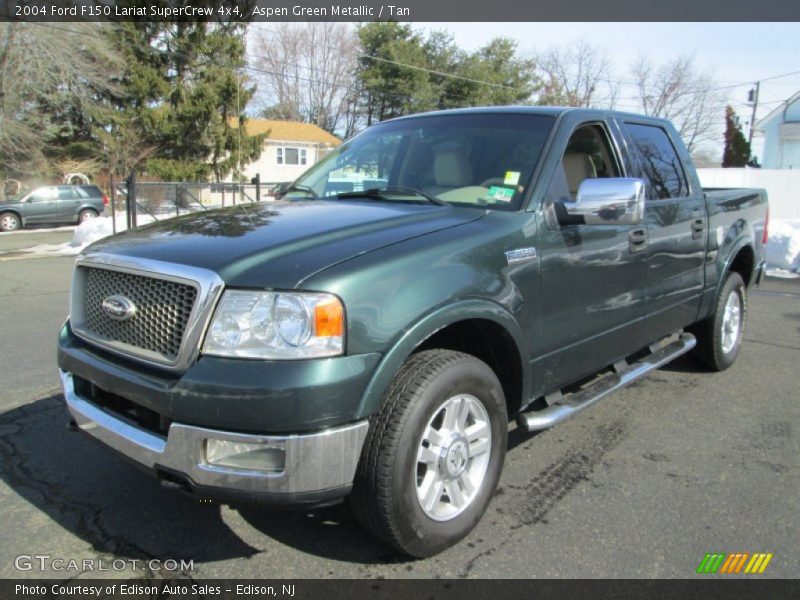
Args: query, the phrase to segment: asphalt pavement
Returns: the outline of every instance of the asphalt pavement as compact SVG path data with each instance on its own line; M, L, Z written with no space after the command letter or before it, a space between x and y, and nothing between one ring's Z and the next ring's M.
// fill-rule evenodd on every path
M496 497L476 530L458 546L428 560L410 561L377 544L359 528L344 506L305 512L281 512L203 503L160 487L157 482L80 435L68 431L55 366L56 333L67 311L72 257L0 261L0 355L2 359L0 401L0 577L66 576L64 572L17 571L15 557L36 554L69 559L192 559L191 577L347 578L410 577L569 577L691 578L707 552L767 552L775 554L762 577L796 577L800 571L800 540L797 517L800 491L800 281L771 280L750 294L746 339L736 364L724 374L704 373L682 358L551 430L533 436L512 430L506 464ZM138 563L125 568L125 575L153 576ZM88 575L121 575L115 571Z

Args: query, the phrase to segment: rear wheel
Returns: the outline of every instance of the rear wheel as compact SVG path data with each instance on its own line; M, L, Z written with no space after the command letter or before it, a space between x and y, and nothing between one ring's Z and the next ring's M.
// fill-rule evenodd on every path
M705 320L693 326L689 329L697 338L697 345L692 353L693 357L706 366L716 371L722 371L730 367L735 361L738 355L743 337L747 311L746 287L740 275L735 272L730 272L722 288L713 314Z
M0 214L0 230L5 232L17 230L21 228L21 220L17 214L9 212L5 212L7 213Z
M502 469L507 440L507 420L505 400L501 386L495 374L485 363L467 354L446 350L430 350L413 355L395 377L380 411L372 421L359 465L350 502L356 516L363 526L384 542L402 552L415 557L431 556L455 544L473 529L485 511L496 487Z
M89 220L96 218L98 216L97 212L91 209L85 209L80 212L78 218L78 223L82 223Z

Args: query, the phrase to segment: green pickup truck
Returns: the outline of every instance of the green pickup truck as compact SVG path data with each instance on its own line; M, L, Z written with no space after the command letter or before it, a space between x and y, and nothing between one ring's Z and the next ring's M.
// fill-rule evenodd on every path
M759 189L702 190L687 150L670 122L631 114L570 108L511 107L466 109L409 116L376 124L340 147L283 190L280 201L183 216L122 233L93 244L76 260L69 318L59 333L58 360L71 425L156 475L165 486L224 501L308 507L348 500L360 522L385 543L413 557L430 556L458 542L478 523L494 492L505 460L509 419L528 432L548 428L687 351L712 370L724 370L736 360L745 327L747 289L763 277L768 214L766 193Z

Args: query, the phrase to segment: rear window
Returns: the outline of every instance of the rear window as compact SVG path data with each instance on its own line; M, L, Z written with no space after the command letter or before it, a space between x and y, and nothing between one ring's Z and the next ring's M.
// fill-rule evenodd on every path
M103 195L99 188L95 185L87 185L83 186L78 186L85 196L90 197L102 197Z

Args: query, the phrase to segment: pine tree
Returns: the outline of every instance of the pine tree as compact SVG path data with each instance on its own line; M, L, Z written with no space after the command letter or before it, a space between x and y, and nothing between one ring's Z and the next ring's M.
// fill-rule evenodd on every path
M240 23L202 22L124 22L118 44L125 54L128 67L123 83L126 94L122 112L126 115L121 126L127 128L134 127L140 132L143 142L153 149L146 163L147 174L169 181L200 181L212 176L217 180L225 178L239 163L244 164L259 156L264 136L244 136L245 108L255 91L241 71L245 64L243 33L244 25Z
M723 156L722 167L744 167L749 162L751 151L750 145L743 135L740 121L733 108L729 104L725 111L725 121L726 125L724 137L725 143Z

